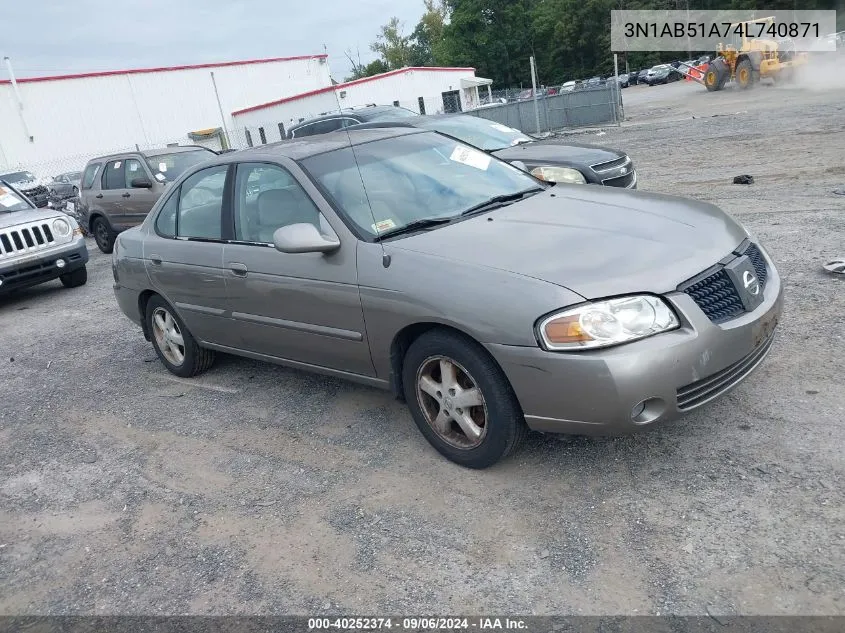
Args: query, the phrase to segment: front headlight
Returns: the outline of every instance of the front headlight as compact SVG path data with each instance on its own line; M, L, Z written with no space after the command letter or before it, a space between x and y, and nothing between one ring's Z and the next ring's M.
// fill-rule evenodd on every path
M647 295L636 295L583 304L578 307L556 313L542 320L537 330L543 347L548 350L578 350L599 348L628 342L678 328L680 323L672 309L660 298Z
M573 168L546 166L534 168L530 173L539 179L550 182L585 184L587 181L581 172Z
M58 236L63 237L67 237L71 232L71 227L70 223L66 219L58 218L53 221L52 226L53 232Z

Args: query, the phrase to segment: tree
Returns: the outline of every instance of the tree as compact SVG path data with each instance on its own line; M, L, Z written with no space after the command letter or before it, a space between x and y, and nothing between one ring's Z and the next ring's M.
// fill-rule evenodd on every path
M445 24L448 18L448 8L445 0L424 0L425 11L411 36L411 54L410 65L417 66L425 66L440 65L444 64L443 37Z
M357 58L353 58L351 51L347 50L345 55L352 68L352 72L350 76L346 77L344 81L350 81L386 72L389 70L387 66L381 59L377 59L365 65L361 61L359 52Z
M376 40L370 47L372 51L378 53L381 59L389 70L401 68L408 65L411 57L411 48L410 37L403 35L403 25L397 17L392 17L387 24L382 26Z

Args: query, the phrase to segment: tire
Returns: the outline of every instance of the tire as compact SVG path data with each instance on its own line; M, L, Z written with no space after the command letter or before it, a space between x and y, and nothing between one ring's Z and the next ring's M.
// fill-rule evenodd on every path
M728 67L722 59L718 58L710 62L704 72L703 78L705 86L708 91L717 91L723 88L728 78Z
M754 84L754 73L751 61L747 58L743 59L737 64L735 74L738 87L743 90L749 89Z
M74 271L64 274L58 277L65 288L75 288L87 284L87 268L84 266Z
M105 219L101 217L97 217L94 221L92 227L92 232L99 250L106 254L112 254L116 235L111 229Z
M527 435L527 428L521 408L505 375L490 355L477 343L455 332L439 328L427 331L413 342L407 351L403 364L403 385L406 401L418 428L431 445L450 461L469 468L482 469L491 466L515 450ZM479 404L467 404L463 408L458 406L461 396ZM464 430L467 426L481 435L474 437ZM457 421L459 415L463 421L460 426Z
M149 299L146 308L145 319L152 344L160 360L169 371L177 376L186 378L195 376L204 372L213 364L215 355L213 351L201 348L197 343L173 308L157 294ZM165 327L163 328L155 321L160 317ZM178 340L174 334L181 339L182 345L178 345Z

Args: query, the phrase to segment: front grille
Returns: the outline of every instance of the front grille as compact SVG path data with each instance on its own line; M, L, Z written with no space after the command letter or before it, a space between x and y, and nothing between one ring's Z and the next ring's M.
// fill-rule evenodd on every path
M4 229L0 229L0 261L21 255L21 254L35 252L52 246L56 243L48 222L36 222Z
M635 175L633 171L625 175L607 179L601 181L604 186L623 187L629 187L634 181Z
M629 162L629 158L627 155L610 161L591 165L591 169L596 172L607 171L619 167L623 166Z
M742 314L745 310L739 293L724 268L720 268L707 276L692 283L686 282L677 288L690 296L709 319L715 323L721 323ZM762 291L765 287L768 275L768 269L762 253L756 245L750 242L742 250L733 251L748 257L753 267Z
M755 273L760 284L761 288L765 287L768 272L764 257L758 247L751 242L743 254L749 257L755 270Z
M677 389L677 408L682 411L688 411L704 404L715 398L740 382L754 370L762 361L770 349L774 339L774 332L766 340L748 355L722 370L702 379Z
M744 307L740 297L734 285L726 272L722 268L711 275L686 287L683 291L692 298L710 320L716 323L723 322L744 312Z
M46 187L42 185L37 186L30 189L21 190L28 197L32 197L47 194L48 191Z

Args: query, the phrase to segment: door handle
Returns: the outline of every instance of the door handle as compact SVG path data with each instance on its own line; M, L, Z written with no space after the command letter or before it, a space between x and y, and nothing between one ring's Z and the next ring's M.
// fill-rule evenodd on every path
M130 193L126 192L127 193L123 193L122 196L124 198L128 198L130 197Z
M103 198L103 194L97 194L95 197L99 199Z
M229 267L233 274L237 276L244 277L247 275L248 270L247 266L241 263L229 263Z
M149 257L152 264L159 266L162 264L162 260L160 255L155 254L151 254Z

